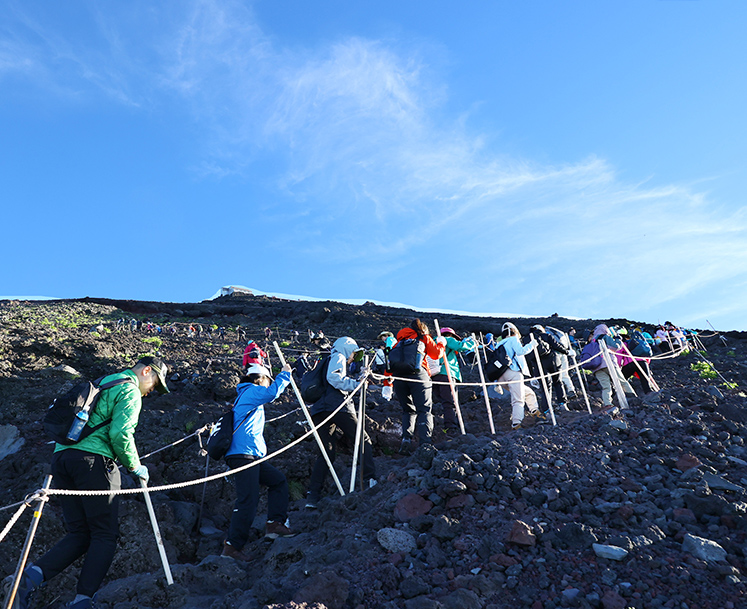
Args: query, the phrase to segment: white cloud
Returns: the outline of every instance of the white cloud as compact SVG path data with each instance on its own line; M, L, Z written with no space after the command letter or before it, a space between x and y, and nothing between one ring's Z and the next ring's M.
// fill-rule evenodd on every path
M281 48L265 33L249 7L237 2L200 1L169 5L165 16L144 7L139 14L146 21L142 29L122 32L119 19L95 15L97 46L71 39L26 17L22 26L32 33L25 38L0 37L0 74L14 70L45 75L49 82L75 90L78 83L87 82L121 104L148 104L152 98L175 100L190 107L201 146L199 174L219 180L235 173L250 173L253 161L270 155L278 162L264 177L290 209L278 247L297 246L315 260L349 264L372 285L382 281L403 289L421 289L419 283L399 280L400 275L422 276L439 268L452 287L444 305L465 309L459 294L469 295L475 309L546 311L565 307L567 314L592 315L616 308L640 315L679 303L708 286L731 285L730 297L744 299L747 262L747 224L744 213L715 209L708 195L689 185L623 182L609 162L595 156L552 166L506 155L493 135L473 130L465 116L446 118L441 104L448 90L415 47L350 36L315 48ZM304 214L302 221L287 221L298 211ZM394 299L413 301L407 294Z

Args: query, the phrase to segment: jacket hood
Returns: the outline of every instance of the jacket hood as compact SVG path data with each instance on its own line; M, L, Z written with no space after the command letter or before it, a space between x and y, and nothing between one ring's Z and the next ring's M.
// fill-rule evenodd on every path
M333 345L332 352L337 352L343 354L346 360L359 348L355 340L349 337L341 337L336 340Z
M595 328L593 332L593 337L595 340L598 336L610 334L609 327L605 324L600 324L595 327Z
M400 330L397 334L397 341L408 339L417 339L418 335L416 331L411 328L407 327Z

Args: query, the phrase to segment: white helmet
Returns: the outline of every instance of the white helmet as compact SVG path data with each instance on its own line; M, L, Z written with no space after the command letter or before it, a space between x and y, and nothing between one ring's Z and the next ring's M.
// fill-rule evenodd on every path
M266 376L272 380L271 372L264 366L256 363L248 366L246 371L246 375L250 375L255 374Z

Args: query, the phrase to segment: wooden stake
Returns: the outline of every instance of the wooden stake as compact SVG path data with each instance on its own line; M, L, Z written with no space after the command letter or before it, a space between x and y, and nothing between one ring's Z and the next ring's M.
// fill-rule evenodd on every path
M488 415L491 432L491 434L495 435L495 430L493 418L488 392L481 361L479 355L479 350L476 359L485 401ZM474 333L472 334L472 339L476 341Z
M547 402L553 425L556 426L557 424L552 405L552 396L547 384L539 355L536 346L533 351L536 359L538 368L540 375L540 379ZM533 334L530 334L530 340L534 340Z
M346 495L331 461L324 446L305 403L292 375L291 376L291 385L309 424L315 439L327 464L339 492L341 496ZM282 366L285 366L285 359L281 351L277 342L273 340L273 344ZM317 365L321 365L320 361Z

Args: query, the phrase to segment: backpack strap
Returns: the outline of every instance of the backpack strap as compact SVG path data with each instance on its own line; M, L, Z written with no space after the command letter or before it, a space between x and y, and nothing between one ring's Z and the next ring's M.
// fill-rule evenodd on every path
M100 384L101 380L106 377L101 377L93 382L94 386L101 391L103 391L119 385L130 383L137 384L137 382L129 377L125 378L116 379L107 383ZM91 431L89 435L111 423L112 419L110 416L109 418L96 425L91 427Z
M244 423L251 413L251 411L245 415L245 416L239 423L238 425L233 425L232 436L233 436L240 426ZM238 395L232 407L232 411L233 411L238 403L239 399Z

